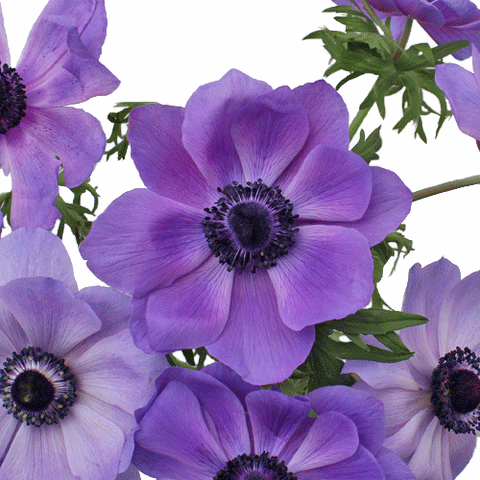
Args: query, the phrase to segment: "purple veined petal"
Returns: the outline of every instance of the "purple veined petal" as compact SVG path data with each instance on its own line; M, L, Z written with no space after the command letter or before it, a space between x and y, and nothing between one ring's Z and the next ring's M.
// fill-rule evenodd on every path
M307 326L337 318L341 318L354 313L369 303L373 290L373 263L366 239L356 230L337 226L307 225L299 228L295 238L295 243L287 255L279 259L276 266L268 270L278 301L278 311L285 325L297 331Z
M255 181L261 178L265 184L271 185L303 147L309 131L309 123L304 109L291 90L287 87L280 87L249 102L236 116L231 127L231 135L247 181Z
M95 96L108 95L118 88L120 81L90 53L82 42L76 28L72 28L68 33L67 40L68 51L65 55L63 62L51 71L48 76L42 77L42 81L36 82L33 88L27 85L27 101L28 107L60 107L73 104L81 103Z
M136 467L131 463L126 471L121 473L117 475L116 480L141 480L140 473Z
M139 447L157 454L163 455L185 464L190 471L196 471L199 479L209 475L211 479L217 472L223 468L228 460L227 456L210 431L198 399L187 386L177 381L171 381L163 390L140 421L140 429L136 434L135 440Z
M13 280L0 288L0 298L6 307L14 316L29 339L29 344L60 357L67 353L71 348L101 328L101 323L89 306L84 302L75 298L71 290L62 282L48 278L37 277Z
M306 397L289 397L279 392L260 390L247 395L246 400L248 414L251 421L251 425L254 447L253 452L259 455L263 452L268 452L270 456L275 456L281 460L285 460L280 455L285 446L289 441L292 435L308 416L310 409L310 403Z
M224 265L220 265L217 258L212 255L204 264L192 272L182 277L167 287L159 289L150 294L147 305L145 321L148 329L150 346L158 353L167 353L186 348L195 348L212 343L220 336L227 322L230 309L230 301L234 274L228 271Z
M0 285L4 285L10 281L18 278L39 276L44 277L50 277L61 281L69 286L73 292L78 290L74 276L72 264L68 254L61 240L55 235L41 228L32 229L21 228L0 239Z
M472 435L468 435L456 434L452 431L447 433L446 437L448 438L450 462L452 473L452 477L455 478L462 472L472 458L476 445L476 437Z
M29 480L36 478L74 480L79 477L75 477L70 470L67 462L65 462L66 452L65 442L59 425L52 425L47 428L37 428L33 429L25 424L21 424L5 459L0 467L0 478L15 478L15 480ZM35 459L35 461L26 461L26 459Z
M370 6L374 8L379 10L380 12L385 13L391 15L404 15L404 14L397 4L396 0L369 0L368 2Z
M0 364L2 364L14 351L19 352L28 344L28 338L24 331L10 311L4 303L0 301Z
M446 353L439 350L439 334L441 330L439 326L439 313L448 293L460 280L460 272L457 266L445 259L443 258L423 268L417 263L410 269L408 281L404 296L402 311L426 316L430 321L426 324L404 329L400 333L400 337L410 350L417 353L409 361L418 370L429 376L438 363L438 359Z
M480 126L476 120L477 114L480 110L480 87L473 73L455 64L445 64L437 66L435 77L435 81L445 94L450 104L454 116L458 126L461 131L466 134L480 140Z
M222 448L227 458L231 459L241 454L251 451L250 435L244 408L239 398L225 385L210 375L205 373L203 368L201 372L177 368L168 368L156 381L157 392L161 392L172 382L180 382L188 388L195 396L203 413L204 417L210 419L206 424L210 432ZM144 416L138 415L139 423Z
M395 40L400 41L401 37L405 28L405 24L407 19L407 17L402 15L400 16L392 16L391 19L390 27L392 34L392 36Z
M365 161L353 152L339 150L327 145L317 145L304 160L295 176L283 191L283 195L291 200L294 206L294 213L299 215L301 220L334 221L351 221L360 219L364 214L370 202L372 190L372 176L371 169Z
M77 28L81 38L85 32L85 43L91 54L98 57L106 34L106 17L102 0L80 0L73 3L68 0L50 0L41 13L31 30L19 61L17 69L25 84L32 88L37 84L41 84L51 71L62 64L68 52L67 39L68 33L71 28ZM93 25L88 27L91 20Z
M355 454L359 446L359 441L357 429L353 421L340 413L336 412L328 412L318 416L313 423L307 435L295 454L290 460L287 465L290 471L295 472L315 469L335 464L351 457Z
M372 194L369 205L361 219L349 222L338 222L335 224L357 229L367 240L370 247L380 243L390 233L396 230L406 217L410 211L413 197L412 193L394 172L378 167L370 167L372 174Z
M59 423L65 439L66 451L66 456L60 457L64 463L69 465L73 474L81 478L114 478L118 473L118 463L124 447L124 436L122 430L116 425L83 404L78 398L68 414L68 420Z
M480 12L477 6L469 0L437 0L435 3L435 7L441 11L445 18L448 25L469 27L474 22L480 19Z
M438 45L461 40L467 40L471 44L452 54L457 60L464 60L468 58L472 55L472 44L477 48L480 48L480 40L479 23L477 20L476 25L462 26L454 26L450 27L447 25L437 28L431 25L423 23L421 25L425 30Z
M325 479L332 480L336 479L355 480L385 480L385 477L380 466L373 455L367 449L360 445L355 453L350 457L342 461L315 469L299 472L295 472L295 476L300 480L312 480Z
M224 187L234 181L243 183L244 179L241 164L233 143L230 132L231 125L238 113L247 103L272 90L266 83L253 79L239 71L233 69L218 81L201 86L192 95L187 103L185 110L185 119L183 125L183 144L206 179L213 188Z
M288 378L296 367L304 362L314 342L315 332L313 327L308 327L300 331L293 331L284 324L279 314L275 293L267 272L258 269L254 274L246 273L235 275L231 301L230 315L226 326L220 337L213 343L206 346L209 353L234 370L246 381L253 384L260 385L280 382Z
M375 456L376 460L380 465L383 471L386 480L416 480L413 474L402 460L398 456L388 449L383 446Z
M184 118L184 108L155 104L151 104L134 108L129 117L129 126L128 139L130 143L132 158L144 184L151 190L158 194L189 205L201 208L210 207L218 198L218 192L209 185L190 156L185 149L182 142L182 126Z
M477 84L480 90L480 53L478 49L476 48L472 48L472 57L473 71Z
M80 252L87 261L87 265L94 274L108 284L131 295L141 296L155 289L169 285L178 278L192 271L205 261L211 254L203 232L201 223L205 216L205 212L160 196L146 189L135 189L124 194L112 202L93 224L90 233L81 245Z
M4 63L10 65L11 60L10 59L10 54L9 50L7 37L4 25L3 13L0 5L0 62L3 66Z
M148 295L141 297L133 297L131 301L132 312L129 324L130 332L136 346L148 354L156 353L150 345L148 327L145 320L146 316L146 310L148 299Z
M471 348L472 350L476 350L480 344L480 330L478 327L478 320L480 317L480 304L478 300L480 297L480 272L474 272L457 283L449 292L443 304L439 314L438 329L438 343L441 356L453 350L458 346Z
M374 454L381 448L386 438L385 431L385 427L384 408L381 402L372 396L362 391L339 385L337 386L326 386L315 390L309 393L308 397L311 401L312 408L318 415L331 411L335 411L340 413L351 419L355 424L357 429L360 443Z
M402 13L417 20L418 22L422 22L433 25L437 27L442 27L445 23L445 18L438 8L434 5L430 4L427 0L393 0L393 2ZM375 8L377 8L375 4L378 0L369 0L370 4ZM384 0L379 1L383 3Z
M2 466L4 459L7 454L7 449L10 445L11 440L13 439L17 431L21 424L12 414L8 413L7 408L1 408L0 411L0 473L2 470Z

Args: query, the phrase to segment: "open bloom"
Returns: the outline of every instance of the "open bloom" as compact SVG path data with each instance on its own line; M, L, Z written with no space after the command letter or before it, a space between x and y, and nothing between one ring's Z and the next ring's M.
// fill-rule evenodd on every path
M368 0L369 5L375 9L380 18L392 17L391 26L393 37L400 41L407 17L410 17L417 21L432 38L439 45L455 41L466 40L480 49L480 11L474 3L468 0L412 0ZM453 54L456 59L463 60L471 56L472 50L470 45ZM353 5L349 0L332 0L339 5Z
M50 0L40 15L33 27L16 68L12 68L2 13L0 8L0 164L5 174L12 173L12 195L11 218L12 228L23 226L52 228L60 214L54 204L58 191L57 177L62 164L66 187L75 187L87 179L105 151L106 138L99 121L83 110L65 107L72 104L81 103L94 96L111 94L118 86L120 82L98 61L106 32L106 14L103 0Z
M243 382L239 376L221 364L213 364L198 372L174 367L166 370L157 380L157 393L147 407L137 412L140 428L135 437L136 445L132 461L143 472L158 479L187 480L306 480L347 478L351 480L414 480L413 475L398 457L382 445L385 437L385 429L382 403L363 393L343 386L323 387L304 397L289 397L277 391L266 391ZM312 409L316 417L308 416Z
M46 230L21 228L0 240L0 477L18 480L44 479L53 480L114 480L119 472L129 469L121 478L129 479L138 478L133 467L129 467L133 449L133 435L137 428L134 411L148 402L153 391L153 381L166 366L166 358L149 356L134 346L128 328L130 302L126 296L110 288L90 287L78 291L69 258L60 240Z
M364 361L347 361L344 371L357 373L362 379L354 385L380 399L385 406L387 437L385 445L396 453L407 463L418 480L452 480L465 468L473 453L480 427L480 332L478 325L480 310L480 272L476 272L461 280L459 268L444 258L423 268L418 263L411 268L403 305L403 311L426 316L429 320L427 324L399 331L400 338L415 355L411 359L394 364L382 364Z
M412 194L394 173L368 164L348 149L348 115L342 99L324 80L296 88L273 88L234 69L218 81L198 88L184 108L151 104L131 111L129 133L133 159L147 188L133 190L116 199L96 221L80 249L91 270L106 283L133 296L132 335L143 350L164 353L180 349L207 346L209 352L253 384L283 381L307 357L314 340L314 324L350 314L368 304L373 290L372 274L373 268L369 247L379 242L400 224L410 210Z

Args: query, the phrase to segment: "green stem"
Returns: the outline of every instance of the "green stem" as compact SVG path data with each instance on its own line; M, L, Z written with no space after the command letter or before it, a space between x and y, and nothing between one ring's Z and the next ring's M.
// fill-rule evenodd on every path
M371 106L364 109L360 109L355 117L352 121L349 127L349 136L351 141L365 118L373 105Z
M412 17L407 17L403 33L401 38L399 47L396 50L393 57L393 62L394 62L400 57L403 52L405 48L411 32L413 21Z
M427 188L414 192L413 197L413 201L415 201L435 195L441 193L449 191L467 186L475 185L480 183L480 175L475 175L467 178L455 180L451 181Z

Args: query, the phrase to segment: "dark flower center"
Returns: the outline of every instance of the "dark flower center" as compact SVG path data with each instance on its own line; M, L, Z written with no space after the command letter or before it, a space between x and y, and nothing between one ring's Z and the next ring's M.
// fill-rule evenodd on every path
M28 347L23 349L19 354L13 351L12 358L7 358L0 373L0 393L3 397L3 406L18 420L38 427L43 424L54 424L67 415L70 406L74 403L76 396L76 383L73 375L65 364L64 360L58 358L52 354L43 351L39 348Z
M480 430L480 380L480 359L467 347L463 349L458 348L448 353L441 358L438 365L432 373L432 393L431 400L436 415L444 427L457 433L474 433Z
M25 85L22 84L22 79L18 74L15 69L10 67L6 64L0 67L0 133L4 134L10 129L20 124L21 120L26 114L26 100Z
M293 204L282 195L279 187L268 187L260 179L255 182L247 182L245 186L234 182L222 189L217 189L222 195L213 207L204 209L209 215L203 220L204 232L209 246L221 264L227 264L229 272L234 268L240 271L248 270L253 273L259 268L269 268L276 265L276 259L287 254L295 241L294 235L299 230L294 226L297 215L293 215Z
M266 451L260 455L252 454L243 454L227 462L224 468L216 474L213 480L298 480L295 476L288 471L283 461L279 462L277 457L270 457Z

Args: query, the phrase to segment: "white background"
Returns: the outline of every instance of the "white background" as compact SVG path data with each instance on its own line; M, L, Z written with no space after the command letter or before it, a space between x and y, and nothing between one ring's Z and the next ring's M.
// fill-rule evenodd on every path
M328 55L319 40L302 41L302 37L324 25L341 29L330 14L323 14L322 10L333 5L329 0L244 0L240 2L228 0L106 0L109 28L101 60L122 82L118 90L108 97L93 99L81 106L101 120L108 136L111 130L106 117L117 101L155 101L166 104L183 106L191 94L199 85L219 79L231 68L236 68L275 87L286 85L293 87L320 79L328 65ZM478 213L480 189L474 186L415 202L406 221L408 238L413 239L415 251L401 261L394 275L381 283L381 293L393 308L400 309L409 268L416 262L426 265L444 256L459 266L464 276L480 269ZM453 119L446 123L438 140L434 139L436 122L428 117L425 122L429 142L427 146L419 139L414 139L412 125L399 135L391 129L399 118L399 96L387 100L387 118L382 127L383 147L377 164L395 171L413 191L450 180L480 174L480 154L473 139L462 134ZM102 160L91 177L101 196L100 211L123 192L143 185L129 156L123 162ZM38 0L5 0L1 2L14 66L22 49L30 28L46 2ZM340 91L346 101L352 119L372 84L373 77L366 76L343 87ZM65 242L73 260L79 287L101 283L86 268L78 252L73 237L66 233ZM478 478L480 455L479 449L476 456L458 479L463 480ZM363 126L368 133L382 123L376 111L372 110ZM414 24L411 41L433 43L418 25ZM0 191L9 190L9 179L0 178ZM326 80L335 85L345 74L340 73ZM471 71L471 60L460 63Z

